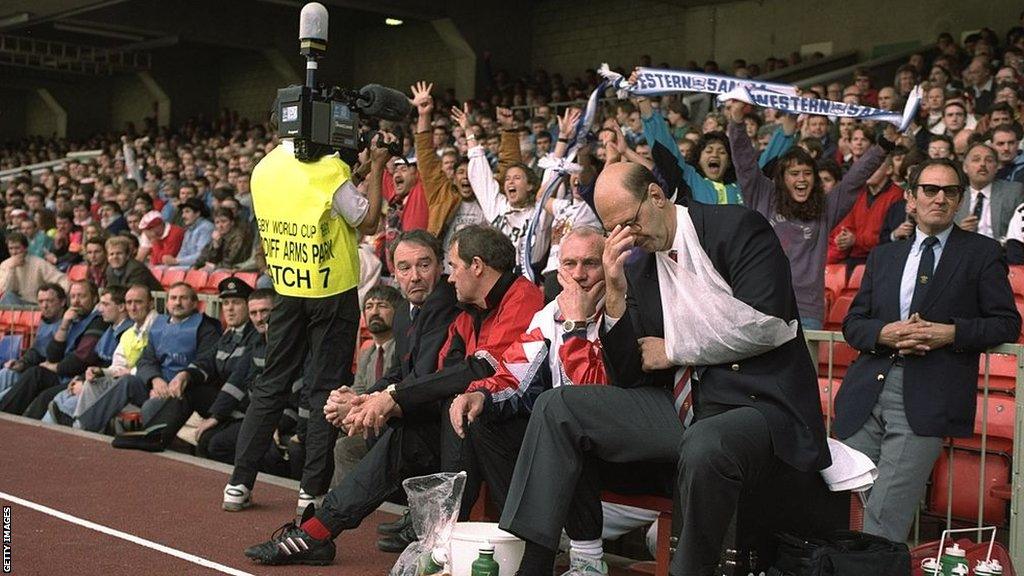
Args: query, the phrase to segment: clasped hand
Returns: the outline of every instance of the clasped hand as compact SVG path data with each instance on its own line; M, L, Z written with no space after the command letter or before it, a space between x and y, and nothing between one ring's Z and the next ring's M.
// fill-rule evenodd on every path
M950 345L955 339L955 325L932 322L923 320L918 313L914 313L911 317L906 320L890 323L884 326L878 336L878 343L897 350L901 356L914 355L922 356L933 350Z

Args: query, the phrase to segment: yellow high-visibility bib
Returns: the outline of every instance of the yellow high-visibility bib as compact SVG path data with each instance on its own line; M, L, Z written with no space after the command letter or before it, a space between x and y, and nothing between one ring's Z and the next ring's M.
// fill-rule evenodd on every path
M263 158L253 170L251 181L252 198L259 231L270 275L277 293L288 296L315 298L336 295L357 286L359 278L359 264L356 232L343 218L332 213L332 199L335 191L350 178L350 167L336 156L326 156L315 162L306 163L298 161L290 151L279 145Z

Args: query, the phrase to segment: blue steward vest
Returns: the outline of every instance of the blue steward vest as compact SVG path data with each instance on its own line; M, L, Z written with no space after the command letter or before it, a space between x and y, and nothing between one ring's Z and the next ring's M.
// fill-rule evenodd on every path
M197 332L202 320L202 313L196 312L186 319L177 323L170 323L168 315L161 315L156 318L151 328L149 336L149 344L153 346L161 365L162 377L169 382L179 372L185 369L196 356L197 338Z

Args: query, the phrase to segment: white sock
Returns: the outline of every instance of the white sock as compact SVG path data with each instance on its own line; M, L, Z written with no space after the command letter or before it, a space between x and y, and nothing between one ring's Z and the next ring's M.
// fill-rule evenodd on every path
M600 561L603 557L603 543L601 539L588 540L582 541L570 539L570 557L596 561Z

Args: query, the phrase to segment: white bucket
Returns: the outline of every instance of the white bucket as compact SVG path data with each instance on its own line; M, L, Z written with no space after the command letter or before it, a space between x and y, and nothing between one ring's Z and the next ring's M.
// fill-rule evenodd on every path
M471 576L471 564L479 557L479 548L486 543L492 544L495 550L494 557L500 568L498 576L514 576L520 564L525 547L525 542L500 529L496 523L472 522L461 522L454 525L451 536L450 568L452 576Z

